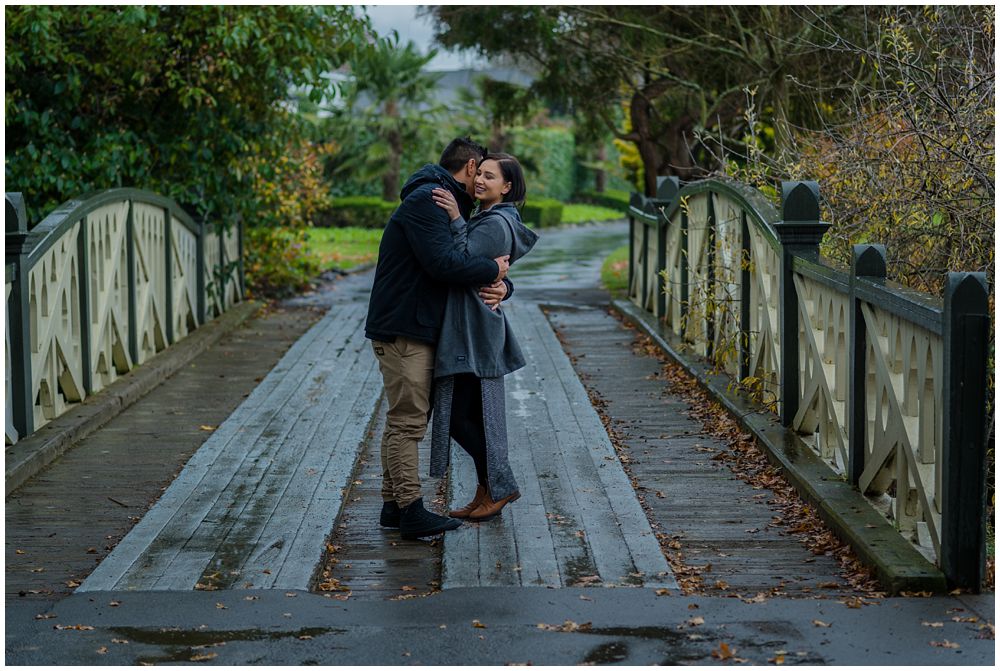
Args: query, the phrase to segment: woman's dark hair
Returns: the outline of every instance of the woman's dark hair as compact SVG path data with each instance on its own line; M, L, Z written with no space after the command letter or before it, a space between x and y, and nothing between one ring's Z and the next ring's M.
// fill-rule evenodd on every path
M515 156L505 153L488 153L483 160L495 160L499 164L503 179L511 184L511 188L502 198L502 202L511 202L520 205L526 198L526 185L522 168Z
M469 138L456 138L450 142L444 150L439 161L439 165L452 174L463 167L471 159L475 159L478 166L487 154L487 149Z

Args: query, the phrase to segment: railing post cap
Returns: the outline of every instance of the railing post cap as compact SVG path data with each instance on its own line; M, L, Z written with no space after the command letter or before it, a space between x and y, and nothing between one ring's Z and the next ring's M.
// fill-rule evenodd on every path
M886 250L885 246L880 244L854 244L852 250L852 260L851 265L852 275L862 277L872 277L884 279L887 275Z
M819 193L819 187L816 181L782 181L782 217L785 222L820 223Z
M959 312L965 314L988 314L988 287L985 273L979 272L949 272L946 281L944 296L946 312Z
M672 201L676 196L680 189L680 181L678 176L657 176L657 187L656 196L657 200Z
M28 233L26 209L22 192L5 192L5 211L6 233Z

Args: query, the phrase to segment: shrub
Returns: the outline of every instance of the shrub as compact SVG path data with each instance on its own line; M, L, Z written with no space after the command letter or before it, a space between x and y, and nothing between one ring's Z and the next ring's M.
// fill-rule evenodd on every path
M266 227L251 227L246 230L245 253L245 270L248 296L285 297L309 288L311 279L320 271L319 259L308 251L306 244L307 230L302 228Z
M570 130L558 127L540 128L522 128L511 129L510 153L518 157L525 170L529 198L541 197L568 200L575 190L576 173L575 138Z
M630 195L627 191L621 190L607 189L603 192L599 192L589 189L576 193L576 199L580 201L595 204L622 212L623 216L629 205Z
M355 227L375 229L383 228L398 205L398 202L386 201L377 196L348 196L332 199L330 209L317 217L316 225L326 227Z
M540 228L556 226L560 224L562 219L563 203L555 199L543 198L534 198L525 202L521 214L523 221L528 224L532 224Z

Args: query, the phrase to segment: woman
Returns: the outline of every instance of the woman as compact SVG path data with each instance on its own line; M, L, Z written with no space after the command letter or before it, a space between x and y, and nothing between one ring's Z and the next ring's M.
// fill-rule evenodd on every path
M499 514L503 507L521 496L508 461L503 376L524 366L525 361L502 310L486 307L474 287L451 287L436 353L434 410L431 457L431 477L443 477L448 464L451 437L474 459L479 485L474 498L467 506L448 512L451 517L481 521ZM467 222L461 217L457 203L449 191L437 188L433 193L434 202L450 214L456 247L468 250L470 254L490 258L509 254L511 264L530 250L538 236L521 222L518 206L524 201L526 190L522 169L516 158L508 154L488 154L479 166L475 180L475 193L479 201L479 211Z

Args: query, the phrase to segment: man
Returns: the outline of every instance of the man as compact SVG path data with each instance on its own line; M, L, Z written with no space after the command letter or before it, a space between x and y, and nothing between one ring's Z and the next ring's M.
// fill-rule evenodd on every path
M440 187L452 191L466 219L472 210L477 167L487 150L467 138L457 138L445 148L438 165L426 165L413 175L401 190L401 203L386 225L380 247L366 325L366 337L370 339L382 374L388 404L387 419L381 446L383 477L380 525L399 528L404 540L433 535L461 526L461 521L426 511L421 497L417 445L426 432L430 406L435 352L450 284L482 286L481 294L489 305L496 305L508 292L504 282L508 266L508 256L490 260L454 250L448 213L432 201L431 190Z

